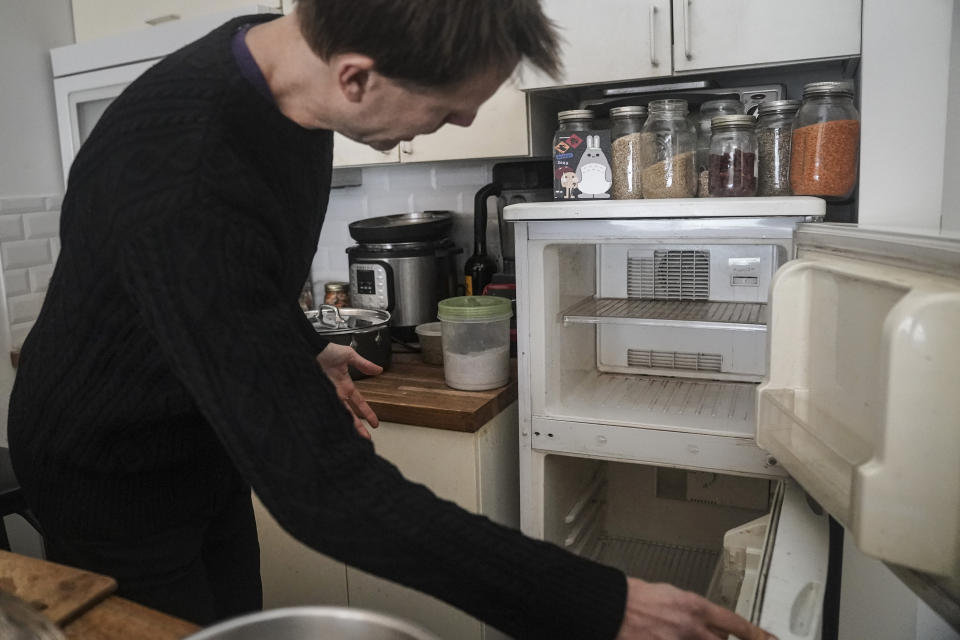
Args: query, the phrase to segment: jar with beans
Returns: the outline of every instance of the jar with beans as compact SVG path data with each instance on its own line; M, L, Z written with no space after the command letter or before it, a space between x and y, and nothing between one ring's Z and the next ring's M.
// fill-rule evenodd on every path
M642 197L641 181L642 175L640 147L641 131L647 116L647 108L643 106L623 106L610 109L613 167L612 188L611 192L614 199L634 199Z
M758 151L758 171L757 196L788 196L792 193L789 180L792 129L793 119L801 103L797 100L777 100L761 103L758 107L758 117L756 128Z
M811 83L804 86L803 101L794 121L791 148L790 183L794 195L809 195L822 197L829 200L844 200L850 197L856 184L860 135L859 114L853 102L854 94L852 81Z
M648 105L648 118L641 133L642 181L643 198L692 198L696 192L695 159L696 133L692 124L687 120L688 106L686 101L681 99L652 100Z
M709 161L709 196L714 197L755 196L757 186L757 144L754 117L747 115L727 115L713 118L711 122L711 143Z
M711 120L715 117L722 115L729 115L744 114L744 104L738 99L728 98L707 101L701 104L699 112L693 119L697 133L696 166L698 181L697 195L703 197L708 196L709 186L709 161L711 138Z

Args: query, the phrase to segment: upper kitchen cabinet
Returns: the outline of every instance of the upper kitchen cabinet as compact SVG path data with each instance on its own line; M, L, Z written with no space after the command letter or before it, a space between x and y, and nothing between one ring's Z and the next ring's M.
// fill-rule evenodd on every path
M335 132L334 136L333 167L341 167L396 163L399 162L399 146L383 151L377 150L365 144L355 141Z
M257 6L281 9L281 0L122 0L72 0L75 35L76 42L82 42L118 33L138 30L165 23L234 8L247 6L251 7L251 13L255 12Z
M530 155L526 96L512 81L506 83L480 108L474 121L468 128L448 124L432 134L417 137L413 140L400 145L401 162L424 162L445 160L523 156Z
M467 128L447 124L434 133L417 137L409 142L403 142L396 148L382 152L335 134L333 167L342 167L401 162L405 163L521 156L528 156L535 151L546 153L544 149L532 149L533 142L543 139L544 135L534 135L528 127L528 114L530 109L527 96L512 81L504 84L480 109L473 123ZM537 118L530 118L529 122L533 122Z
M581 0L543 0L542 5L545 12L561 29L563 70L561 79L555 80L529 66L525 66L521 89L529 89L622 81L671 75L671 20L669 0L594 0L588 3ZM725 7L728 2L716 3Z
M859 55L861 47L861 0L806 0L801 3L784 0L673 0L674 43L673 66L676 72L758 65Z

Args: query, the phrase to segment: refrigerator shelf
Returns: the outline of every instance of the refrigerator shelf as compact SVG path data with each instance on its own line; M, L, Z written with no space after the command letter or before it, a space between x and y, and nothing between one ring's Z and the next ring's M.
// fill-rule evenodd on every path
M713 575L720 557L720 550L715 550L666 544L630 538L603 535L597 539L590 557L598 562L623 570L627 575L636 577L649 582L668 582L679 588L693 591L702 595L707 593Z
M545 417L637 427L646 427L753 438L755 431L756 384L749 383L607 373L595 371L569 378L570 384L563 384L563 393L557 395L558 405L546 408Z
M575 304L561 314L565 325L574 324L619 324L690 327L756 331L766 331L767 307L766 303L637 299L589 297Z

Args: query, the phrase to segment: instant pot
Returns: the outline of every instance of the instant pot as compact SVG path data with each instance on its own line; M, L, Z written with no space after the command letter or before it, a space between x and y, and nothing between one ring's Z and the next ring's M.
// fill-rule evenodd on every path
M371 218L349 224L350 235L358 244L347 248L350 278L351 303L356 307L389 311L391 315L392 335L401 340L411 342L416 340L415 326L436 320L438 302L457 294L457 274L455 258L463 250L456 247L448 236L454 219L449 211L426 211Z

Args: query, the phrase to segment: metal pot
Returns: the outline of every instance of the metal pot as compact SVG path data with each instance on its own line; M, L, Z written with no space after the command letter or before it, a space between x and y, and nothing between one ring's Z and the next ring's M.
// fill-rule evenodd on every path
M359 609L340 607L294 607L272 610L251 614L223 622L187 637L185 640L261 640L267 638L271 640L439 640L436 636L410 623L391 616Z
M387 369L391 361L390 313L382 310L351 308L338 308L331 305L321 305L317 311L306 311L307 316L319 334L331 342L352 347L364 358ZM352 379L360 379L368 376L351 367L350 374Z

